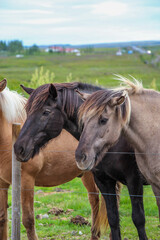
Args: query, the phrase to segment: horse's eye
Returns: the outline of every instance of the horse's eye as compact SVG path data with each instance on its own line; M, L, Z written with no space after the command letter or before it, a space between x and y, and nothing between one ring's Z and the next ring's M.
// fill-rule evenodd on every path
M51 111L47 109L43 112L43 113L44 116L48 116L49 115Z
M101 125L105 125L107 123L108 119L106 118L100 118L99 121L100 126Z

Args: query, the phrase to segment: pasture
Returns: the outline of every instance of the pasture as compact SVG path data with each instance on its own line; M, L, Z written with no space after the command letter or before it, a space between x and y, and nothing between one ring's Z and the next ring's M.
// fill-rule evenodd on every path
M54 81L57 82L65 82L69 77L71 81L81 81L91 83L97 83L104 86L109 87L119 84L113 80L113 73L121 74L126 76L130 74L136 78L142 80L145 87L150 87L155 86L160 89L160 82L159 80L160 70L159 66L153 66L150 64L145 64L143 60L144 57L138 54L118 56L115 56L114 51L110 52L98 52L95 54L85 54L79 57L71 55L66 55L42 54L38 56L26 56L21 59L17 59L13 56L7 57L0 57L0 80L7 78L9 88L21 92L22 92L19 86L20 83L30 87L30 80L36 68L44 67L44 71L48 69L55 74ZM39 214L48 214L48 218L40 219L35 219L36 228L39 239L47 240L78 239L89 239L90 233L90 226L83 226L75 225L70 222L71 217L75 217L77 215L81 215L90 222L91 220L91 215L90 206L87 199L87 193L79 178L77 178L70 182L59 186L60 189L54 188L35 188L35 217ZM149 239L156 240L160 240L160 227L158 219L158 212L154 197L149 185L144 188L144 203L146 218L146 231ZM130 201L126 187L124 186L121 193L120 212L122 239L134 240L138 239L136 230L131 219L131 206ZM47 212L54 207L62 208L65 212L60 215L56 216L47 213ZM11 190L9 190L9 222L11 223ZM27 239L24 228L22 225L22 240ZM108 239L105 234L100 239ZM109 230L106 235L109 236ZM73 209L67 212L68 209Z

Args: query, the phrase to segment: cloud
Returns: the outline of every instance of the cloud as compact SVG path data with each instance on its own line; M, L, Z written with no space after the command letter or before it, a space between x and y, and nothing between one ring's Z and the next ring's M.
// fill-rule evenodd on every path
M83 0L79 1L71 0L47 0L43 1L31 0L6 0L1 2L5 2L4 8L0 8L1 23L0 28L1 36L0 40L18 39L23 40L24 44L30 44L34 43L41 44L70 43L74 44L83 43L110 42L140 40L160 39L159 33L160 25L160 17L159 13L160 9L160 4L158 0L156 4L154 4L155 0L149 1L144 0L140 1L136 0L132 1L124 0L91 0Z
M72 20L68 18L44 18L46 19L39 18L35 18L37 19L32 19L22 20L21 24L25 24L38 25L50 25L58 23L65 23L63 22L67 23L65 22L70 21Z
M106 1L108 2L103 2L96 4L95 3L92 7L92 13L95 14L101 15L114 16L119 16L125 14L127 12L128 8L126 3L124 3L116 1Z
M0 13L1 17L2 15L6 16L9 15L13 15L20 14L18 15L27 14L49 14L54 13L48 10L34 9L25 9L27 10L23 9L0 9Z
M50 17L53 16L53 12L48 10L34 9L21 10L17 9L11 10L2 10L4 9L0 10L1 22L1 24L8 25L28 25L47 25L65 23L71 21L71 18L63 17Z

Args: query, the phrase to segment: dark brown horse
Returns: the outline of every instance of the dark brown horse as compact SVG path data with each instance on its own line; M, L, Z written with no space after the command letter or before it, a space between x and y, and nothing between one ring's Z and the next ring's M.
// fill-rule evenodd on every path
M35 90L23 87L25 91L31 94L26 106L27 114L27 119L23 127L15 146L15 151L19 160L23 162L28 160L28 155L30 151L31 153L29 157L33 157L38 152L41 147L51 139L57 137L63 128L64 128L79 140L81 132L79 131L78 124L78 111L82 101L75 92L75 89L89 93L95 91L94 87L90 85L79 83L67 83L65 84L49 84L41 86ZM106 203L108 218L111 229L113 240L117 240L121 239L119 221L119 216L116 195L116 182L119 181L127 185L131 197L132 207L132 218L138 232L139 239L146 240L147 238L145 231L145 219L143 205L143 199L135 195L143 195L143 184L147 183L140 173L137 166L133 150L128 144L122 135L116 146L109 150L109 154L106 154L101 162L93 170L95 180L99 188L102 193L108 193L108 195L104 194L104 196ZM125 152L130 152L129 155L122 154ZM99 123L103 125L104 123L103 119ZM114 152L123 153L119 154L113 155ZM83 156L83 161L85 161L85 156Z
M34 220L34 186L51 187L67 182L78 176L81 176L82 181L88 192L94 192L98 193L98 190L96 186L91 172L83 173L76 165L74 154L78 141L65 131L64 130L59 138L51 141L42 151L27 163L22 163L21 191L22 213L22 220L27 232L28 240L36 240L39 238L36 234ZM6 88L6 80L0 81L0 151L1 149L0 158L0 240L7 240L7 213L8 193L8 189L11 184L12 162L12 155L11 151L12 147L12 122L16 121L21 122L26 118L26 114L24 110L24 106L26 102L25 98L15 92L13 92ZM101 218L105 219L106 217L104 213L105 209L102 203L102 212L99 212L99 196L96 194L88 194L92 212L92 228L91 239L95 240L99 238L99 221Z

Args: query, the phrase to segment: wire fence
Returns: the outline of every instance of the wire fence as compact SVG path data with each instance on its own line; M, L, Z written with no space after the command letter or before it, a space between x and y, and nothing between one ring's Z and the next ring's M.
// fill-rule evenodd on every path
M116 195L121 197L124 196L134 197L149 198L160 198L160 195L142 195L134 195L130 194L126 195L120 194L116 194L103 192L102 195L114 196ZM46 150L48 151L43 150L44 153L51 153L49 152L56 153L64 153L68 152L71 153L71 151L74 155L75 151L71 150L62 151L60 150ZM119 154L124 155L135 155L135 154L134 152L105 152L106 155L112 154L113 155ZM80 191L76 192L74 191L70 191L69 193L82 194L94 194L96 195L100 193L94 192L88 192ZM140 155L147 155L156 156L160 156L160 154L156 153L144 153L140 152L142 153L136 153L136 154ZM33 190L35 189L22 189L21 187L21 191L34 191L35 195L37 193ZM13 153L12 152L11 148L10 150L0 150L0 152L9 152ZM0 190L12 190L9 188L1 188L0 186ZM64 193L66 194L69 192L57 192L58 194L60 193L64 194ZM8 146L10 145L6 145L4 146ZM23 163L26 164L26 163L27 162ZM13 188L12 191L14 191ZM114 159L113 160L114 162ZM118 180L117 181L118 183ZM36 188L36 185L35 186Z
M139 195L127 194L121 193L115 194L107 192L100 193L96 192L88 192L83 189L85 188L80 189L80 191L75 190L71 189L72 190L67 189L66 191L56 191L55 187L48 187L52 190L51 194L61 195L68 194L73 196L74 194L78 195L78 198L81 202L83 198L87 199L87 196L88 194L93 195L97 195L101 194L105 196L119 196L120 198L127 197L128 199L128 201L130 201L129 198L135 197L148 199L150 201L149 199L158 198L159 200L160 196L156 195L157 196L147 194ZM45 198L45 194L50 193L47 191L48 192L43 191L43 187L38 187L38 190L27 188L25 188L21 187L21 191L23 194L23 191L30 191L32 192L36 195L35 202L36 205L37 199L39 200L39 197L44 196ZM47 151L43 150L43 152L47 153L60 153L65 152L63 153L69 152L74 154L76 152L71 150L70 151L66 150L67 151L56 150L58 151L48 150ZM106 152L106 154L112 154L114 157L114 154L130 155L134 155L134 153L132 152ZM9 192L9 194L13 193L14 189L9 188L0 188L0 190L4 190ZM83 215L84 214L84 210L80 209L82 208L76 209L74 207L74 211L79 213ZM158 209L157 211L157 215L153 214L154 217L156 217L157 221L154 220L155 221L154 224L157 224L158 222ZM154 153L147 153L148 154L152 156L159 156L160 154ZM12 150L8 149L10 150L5 149L7 150L0 150L0 152L12 152ZM152 224L153 222L153 220L149 220L148 223L148 224ZM146 153L139 153L138 154L142 155L142 154L146 155ZM22 218L20 221L20 224L22 224ZM11 208L10 207L9 212L12 210L12 208ZM152 216L149 213L148 217ZM12 219L11 215L9 219ZM45 205L42 205L42 209L44 206ZM38 191L41 190L41 192ZM42 220L45 221L45 220L46 219ZM26 164L28 163L23 163ZM11 214L9 213L10 216Z
M10 145L3 145L3 149L0 149L0 152L10 152L12 155L12 170L10 167L10 171L12 171L12 182L13 184L12 188L5 188L1 187L3 185L0 185L0 195L1 191L5 191L10 192L8 193L12 195L12 206L13 207L9 208L9 213L12 209L12 217L10 217L10 218L12 222L12 240L20 240L21 236L21 229L20 229L22 222L21 215L21 211L20 206L22 202L23 206L23 210L25 208L24 204L25 200L24 199L27 195L26 191L28 193L32 192L32 196L30 200L29 206L32 207L33 203L33 192L35 196L34 201L35 199L35 204L38 197L39 200L39 195L45 197L48 192L42 190L44 188L40 187L37 189L41 189L41 193L39 192L33 188L26 188L27 184L27 183L21 185L21 180L23 177L23 173L21 176L21 165L20 163L16 161L16 157L13 148L11 149ZM64 191L59 192L55 191L55 189L52 190L51 195L55 194L62 195L70 194L63 198L66 199L70 196L76 195L75 198L79 200L76 200L82 202L82 198L86 199L88 194L91 195L99 195L100 193L91 191L87 192L84 188L79 189L79 190L72 188L64 192ZM136 195L132 194L116 193L105 192L101 193L103 196L110 196L124 198L122 197L133 198L146 198L150 199L154 197L156 197L148 194L146 195ZM17 138L20 131L20 125L18 124L13 124L12 127L12 146L13 146ZM49 150L45 151L43 148L43 153L72 153L74 157L74 155L75 151L66 149L66 151L62 150ZM114 154L132 155L135 152L106 152L106 156L108 154L112 154L114 157ZM152 156L159 156L160 154L154 153L147 153L148 154ZM83 211L80 207L77 212L83 213ZM27 164L28 163L24 163L22 170L23 171L25 171L25 164ZM20 203L20 193L23 199L22 201L22 198ZM144 154L146 155L146 153L141 153L137 153L143 155ZM156 196L159 201L160 196ZM90 202L93 208L93 203ZM29 193L28 198L30 198L30 194ZM47 171L46 173L45 172L47 178ZM34 165L33 163L33 167L34 169ZM9 171L9 169L5 170ZM23 192L25 192L24 196ZM32 165L29 166L32 167ZM43 165L42 168L43 170ZM51 170L50 173L51 175ZM57 177L58 179L58 174ZM1 197L3 196L2 194Z
M108 196L113 196L126 197L130 197L147 198L160 198L160 196L158 195L147 195L143 194L145 195L124 194L115 194L111 193L91 192L79 191L75 191L71 190L65 191L61 190L63 191L58 192L60 191L55 191L54 193L52 192L54 194L83 194L98 195L103 194L101 195ZM21 187L21 191L30 191L34 192L35 195L39 194L38 192L33 189L22 189ZM13 189L9 188L10 189L6 188L0 188L0 190L13 191L14 191ZM42 190L41 194L46 192L43 192L43 189L39 189ZM48 187L45 187L43 188L47 188ZM49 188L53 188L51 187L50 187ZM37 187L36 185L35 187ZM38 188L40 188L39 186Z
M119 152L113 151L115 152L111 152L107 151L109 152L105 152L103 153L107 155L111 154L114 155L118 154L123 155L135 155L135 153L133 152ZM68 152L71 153L75 153L75 151L71 150L61 151L63 150L55 150L57 151L53 150L49 150L45 151L43 148L43 152L46 152L44 153L49 152L61 153L65 152L64 153ZM136 155L147 155L160 156L160 153L155 153L149 152L145 153L147 152L136 152ZM0 152L12 152L12 150L0 150Z

